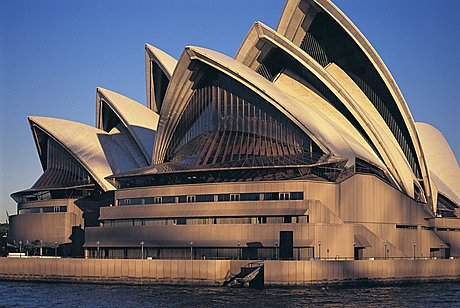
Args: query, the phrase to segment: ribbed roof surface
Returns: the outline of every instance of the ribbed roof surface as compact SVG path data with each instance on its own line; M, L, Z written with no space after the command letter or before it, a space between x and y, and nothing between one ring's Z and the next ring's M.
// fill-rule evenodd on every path
M126 135L115 128L109 133L99 129L83 124L67 120L45 117L30 116L29 120L33 126L35 125L60 144L87 170L101 188L105 190L112 190L116 189L105 178L114 173L121 172L147 166L141 153L135 144Z
M216 69L240 82L270 102L303 130L307 134L327 153L338 156L348 158L350 165L354 164L355 157L357 156L372 163L381 168L385 168L376 155L372 153L367 144L362 144L346 131L342 126L324 115L314 106L303 103L292 96L286 91L276 86L242 63L225 55L209 49L189 45L184 52L180 59L170 85L166 94L167 105L163 105L157 139L156 151L163 151L165 146L174 130L174 126L177 122L192 92L190 81L184 81L183 76L188 76L191 72L184 74L192 60L197 60ZM177 97L177 93L182 94ZM158 159L163 159L163 156Z
M143 151L147 161L150 164L153 154L154 141L159 119L159 115L145 106L125 96L109 90L101 88L97 88L97 92L101 94L105 101L120 119L124 124L142 151ZM100 108L101 100L101 95L97 95L97 113L96 117L97 127L102 130L102 125L101 121L102 117L100 114L102 108Z
M430 172L435 175L431 178L440 192L451 199L458 204L460 204L460 171L458 163L452 150L448 143L440 131L431 125L425 123L417 122L416 125L424 151L428 167Z

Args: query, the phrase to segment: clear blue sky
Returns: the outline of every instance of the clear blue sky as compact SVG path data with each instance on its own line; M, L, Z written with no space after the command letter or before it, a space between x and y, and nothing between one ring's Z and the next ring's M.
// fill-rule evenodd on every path
M257 19L275 29L284 6L285 0L246 0L242 1L190 0L142 0L40 0L1 0L0 8L0 223L6 219L5 211L16 214L15 203L9 198L10 193L31 187L42 171L26 117L30 115L41 115L68 119L94 125L95 120L95 87L100 86L119 92L145 104L144 43L148 42L178 58L186 44L202 46L233 56L253 23ZM352 0L335 0L336 4L348 15L374 46L392 73L405 96L415 120L430 123L442 131L459 160L460 156L459 118L460 90L460 1L456 0Z

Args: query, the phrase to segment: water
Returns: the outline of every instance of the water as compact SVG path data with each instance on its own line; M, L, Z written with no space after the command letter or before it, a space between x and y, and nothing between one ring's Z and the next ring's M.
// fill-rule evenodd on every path
M224 306L243 307L247 306L258 307L294 307L317 306L341 307L346 306L381 307L460 307L460 281L428 283L424 282L402 283L357 283L341 285L315 285L299 288L267 288L263 290L222 288L218 287L149 286L107 285L8 282L0 281L0 307L20 306L31 307L51 307L55 306L74 307L136 307L140 306L157 307L187 307L192 306L209 307Z

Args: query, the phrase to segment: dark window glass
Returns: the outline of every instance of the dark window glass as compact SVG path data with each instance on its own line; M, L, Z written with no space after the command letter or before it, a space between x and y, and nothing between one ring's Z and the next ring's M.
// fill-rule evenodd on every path
M176 201L176 197L174 196L164 196L166 197L162 197L162 203L175 203Z
M153 199L153 203L156 204L161 204L162 202L162 197L154 197Z
M119 199L118 202L119 200L119 205L121 206L125 205L129 205L130 203L130 199Z
M214 200L214 195L196 195L196 202L213 202Z
M290 200L290 194L288 193L279 193L279 200Z
M263 216L259 216L261 217L258 217L258 223L261 224L267 223L267 217Z
M279 193L277 192L273 192L269 193L264 193L264 200L279 200Z
M181 203L186 203L187 201L187 196L178 196L178 202Z
M284 216L284 223L292 223L292 217L290 216Z
M60 206L60 212L67 212L67 206Z
M153 204L154 202L154 198L150 197L146 198L144 198L144 203L147 204Z
M304 198L304 193L302 192L292 192L290 193L291 199L292 200L303 200Z
M230 194L230 201L239 201L240 199L240 195L238 194Z
M43 213L55 212L54 211L54 207L43 207L45 208L41 208L43 209ZM35 208L39 211L36 212L39 212L40 208Z
M143 199L141 198L132 198L131 201L131 205L139 205L143 204Z
M260 200L260 194L258 193L243 193L245 194L240 194L240 200L243 201L255 201Z
M230 201L230 194L220 194L218 195L218 199L219 203L221 201Z
M186 218L177 218L177 225L185 225L186 223Z

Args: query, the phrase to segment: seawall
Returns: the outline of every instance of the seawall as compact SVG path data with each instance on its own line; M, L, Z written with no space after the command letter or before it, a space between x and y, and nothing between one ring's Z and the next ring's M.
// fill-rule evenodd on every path
M181 284L204 285L221 285L229 273L238 273L240 268L251 261L245 260L151 260L125 259L80 259L0 258L0 280L41 281L64 282L106 283L149 284ZM460 259L442 260L424 260L364 260L356 261L348 260L326 261L279 261L275 260L265 261L265 285L304 285L314 283L327 283L366 280L405 280L460 279Z

